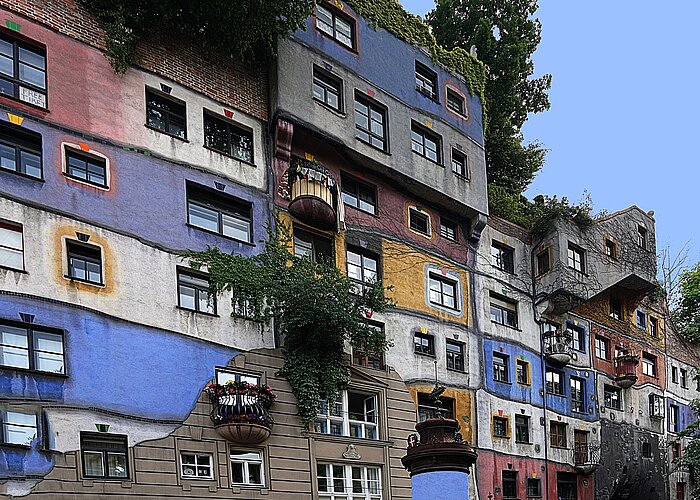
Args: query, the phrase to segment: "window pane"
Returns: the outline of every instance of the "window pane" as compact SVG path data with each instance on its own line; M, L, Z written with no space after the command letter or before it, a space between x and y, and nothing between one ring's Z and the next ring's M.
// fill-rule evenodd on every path
M0 144L0 167L5 169L12 170L16 170L16 149L13 147L4 144Z
M321 30L332 36L333 34L333 21L331 12L321 6L317 6L317 27Z
M180 306L184 308L195 310L195 304L196 292L194 288L182 285L179 285L179 292Z
M40 88L43 89L45 88L45 72L41 70L32 67L23 63L19 63L19 79L22 81Z
M37 426L36 415L19 412L7 411L5 414L5 442L13 444L28 445L33 441L37 434Z
M205 127L204 134L205 132L205 144L206 146L221 152L229 153L228 140L228 129L225 123L205 115L204 123Z
M86 451L83 454L84 466L85 474L88 476L104 476L103 459L102 452Z
M232 468L232 482L235 484L240 484L244 482L243 473L243 464L241 463L232 462L231 466Z
M25 151L20 151L20 157L21 171L26 174L33 177L41 178L41 158L39 155Z
M261 464L250 463L248 466L249 480L250 484L262 484Z
M29 368L29 357L27 333L26 329L13 327L2 325L0 328L0 358L3 365L21 368Z
M189 223L196 226L216 232L218 232L218 212L190 201L189 208Z
M39 69L45 69L45 57L42 55L28 49L19 46L19 61L26 63Z
M126 459L126 455L122 453L107 453L108 469L108 477L127 477Z
M244 219L239 216L225 214L222 214L223 230L223 235L244 241L250 241L250 221Z

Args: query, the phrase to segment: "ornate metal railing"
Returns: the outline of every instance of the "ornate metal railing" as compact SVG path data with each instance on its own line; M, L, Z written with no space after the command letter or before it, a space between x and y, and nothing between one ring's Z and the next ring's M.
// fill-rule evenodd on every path
M600 464L601 455L600 451L601 449L599 445L595 444L575 444L572 450L573 454L573 461L574 467L582 473L589 474L597 470Z
M212 406L210 417L218 433L230 441L249 444L263 441L268 438L274 425L274 421L269 411L276 397L270 390L269 387L252 385L240 381L223 385L211 384L205 390L209 396Z
M544 333L544 351L545 356L560 364L566 364L571 360L574 354L572 345L573 337L572 333L567 330L551 330Z
M623 388L631 387L638 379L636 372L637 365L639 364L639 356L631 354L618 355L614 360L615 376L615 380L618 385Z

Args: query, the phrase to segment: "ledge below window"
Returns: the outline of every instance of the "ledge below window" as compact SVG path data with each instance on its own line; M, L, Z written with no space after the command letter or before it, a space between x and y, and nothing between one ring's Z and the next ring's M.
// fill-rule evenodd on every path
M29 375L46 376L58 378L68 379L68 374L51 372L19 367L15 367L4 365L0 365L0 370L6 370L20 373Z

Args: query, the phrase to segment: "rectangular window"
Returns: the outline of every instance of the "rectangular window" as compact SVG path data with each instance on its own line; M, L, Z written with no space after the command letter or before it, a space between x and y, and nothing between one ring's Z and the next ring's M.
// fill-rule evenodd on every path
M597 358L605 360L609 360L610 348L608 339L602 337L596 336L595 339L595 354Z
M211 314L216 314L216 299L209 294L209 281L208 276L194 271L178 270L177 274L179 306L184 309Z
M508 470L504 470L502 473L502 486L503 490L502 499L517 499L517 472Z
M550 266L550 261L549 250L545 248L545 250L539 253L536 258L537 264L537 276L543 275L550 271L551 267Z
M649 316L649 333L651 337L657 338L658 336L658 319L652 316Z
M417 354L423 354L433 356L435 355L434 341L434 337L430 334L426 334L419 332L414 332L414 352Z
M204 112L204 146L218 152L251 164L253 163L253 134L252 130L234 124L220 117L215 117L212 113Z
M640 225L638 225L637 232L637 242L639 247L646 250L647 248L647 236L648 234L647 229Z
M549 369L546 369L546 387L547 393L557 395L564 395L564 386L563 382L564 378L563 373Z
M530 381L529 364L528 362L517 358L516 363L516 380L518 384L525 385L530 385Z
M354 365L377 370L384 370L386 365L385 366L384 354L382 353L378 355L369 355L362 349L353 347L352 352L352 362Z
M374 254L363 249L351 247L347 249L346 253L347 269L347 273L353 285L353 292L359 294L363 292L368 284L375 283L378 279L378 257Z
M416 90L430 99L437 100L437 74L422 64L416 61L415 64L415 76Z
M431 418L437 418L441 415L445 418L450 419L454 418L454 399L445 397L440 397L439 400L440 404L438 406L437 402L430 398L428 394L418 393L418 415L419 423Z
M493 380L500 382L509 382L509 356L502 354L493 352Z
M188 224L209 231L237 240L250 243L252 239L252 226L251 205L232 196L227 195L187 182Z
M316 11L316 27L322 32L326 34L348 48L354 48L354 27L350 20L340 16L336 12L317 4Z
M146 122L148 126L183 140L187 138L186 123L186 106L184 102L146 88L146 109L147 117Z
M673 366L671 368L671 379L673 383L678 383L678 371L677 367Z
M46 51L42 48L0 34L0 94L4 94L24 102L43 108L47 107Z
M4 367L19 368L58 374L64 374L65 365L64 354L64 341L62 332L46 330L39 327L24 325L4 323L0 323L0 365Z
M622 393L620 388L608 385L604 385L604 403L605 407L617 410L622 410Z
M517 304L491 292L490 293L490 317L492 322L514 328L517 328L518 324L517 309Z
M0 169L6 170L14 172L38 179L42 179L42 138L40 134L31 131L8 123L0 121ZM0 76L0 84L3 82Z
M530 442L529 430L530 426L530 417L523 415L515 415L515 439L517 443L522 443L529 444Z
M465 100L463 96L454 91L447 87L447 100L446 104L448 109L462 116L466 116L466 111Z
M622 320L622 304L621 300L615 297L610 297L609 301L610 309L610 317L617 320Z
M339 112L342 110L342 81L314 66L313 71L313 75L312 94L314 99L322 103Z
M182 452L180 455L181 471L181 477L189 479L195 478L200 479L213 479L213 456L208 454Z
M124 479L129 477L127 457L128 452L127 437L123 436L108 434L103 434L81 433L80 437L81 445L81 452L83 467L83 477L88 478L117 479Z
M585 413L586 410L585 405L585 395L584 380L576 377L570 377L570 386L572 406L572 411L580 413Z
M412 231L417 232L423 235L427 236L431 236L431 230L430 219L428 214L413 207L409 207L409 227Z
M577 500L577 475L573 473L557 472L557 500Z
M671 404L669 407L669 432L679 432L680 428L679 427L679 406Z
M446 363L448 369L463 372L464 370L464 344L447 340L446 341Z
M585 352L585 329L572 323L567 323L567 328L570 332L572 336L572 346L574 350L581 352Z
M507 418L500 417L494 416L493 419L493 433L494 437L509 438L508 431L509 423Z
M444 238L448 239L452 241L457 241L457 224L452 221L441 216L440 219L440 235Z
M671 447L672 453L672 460L676 460L681 457L681 444L678 442L674 442Z
M568 247L568 266L576 271L583 273L585 271L584 254L584 250L577 246L569 242Z
M429 276L429 297L430 303L453 309L458 310L457 284L453 281L436 274L430 273Z
M491 249L492 265L508 273L514 273L514 249L495 241L492 241Z
M346 390L338 394L338 399L330 404L324 399L321 403L321 410L317 417L315 424L315 432L326 434L346 436L375 440L379 439L377 407L377 395L369 395Z
M344 500L349 499L356 500L382 500L381 469L376 467L353 465L329 464L318 463L317 468L317 476L319 499L328 500Z
M558 448L567 448L567 425L563 423L551 421L550 426L551 446Z
M421 156L432 161L440 164L442 160L441 151L441 138L427 129L419 125L415 122L412 122L411 131L411 136L412 150Z
M20 270L24 270L24 254L23 229L21 225L0 221L0 267Z
M682 388L687 388L687 371L688 370L680 368L680 384Z
M107 163L106 159L67 147L65 147L66 175L73 178L101 187L108 187L107 178Z
M676 494L677 500L686 500L686 493L685 495L686 487L686 483L684 482L680 482L676 483Z
M460 152L452 148L452 158L451 160L452 172L465 179L469 177L468 172L468 163L467 156Z
M649 394L649 416L656 418L664 418L664 400L662 396L655 394Z
M656 377L657 375L656 360L656 356L645 352L643 352L642 357L642 370L643 374L652 377Z
M614 259L617 259L617 247L615 243L611 240L609 239L605 239L604 246L604 251L605 255Z
M637 311L636 309L636 321L637 327L641 329L646 331L647 327L647 314L643 311L638 309Z
M92 245L87 245L73 241L66 241L67 248L68 268L68 277L72 279L89 283L103 285L102 274L102 260L101 249Z
M296 257L302 258L307 257L315 262L319 263L325 260L332 259L333 253L333 245L331 239L306 231L297 227L293 227L293 233L294 253Z
M264 485L264 473L262 451L235 450L231 450L230 457L232 484L236 485L253 486L260 486Z
M527 478L527 498L542 498L541 480L540 478Z
M345 204L375 215L377 206L375 189L348 177L342 176L342 199Z
M25 446L31 446L32 441L37 437L38 433L37 418L36 414L19 411L8 410L0 411L0 425L2 428L2 444L11 444Z
M357 139L383 151L387 150L386 143L386 111L378 105L356 94L355 99L355 114L356 136Z

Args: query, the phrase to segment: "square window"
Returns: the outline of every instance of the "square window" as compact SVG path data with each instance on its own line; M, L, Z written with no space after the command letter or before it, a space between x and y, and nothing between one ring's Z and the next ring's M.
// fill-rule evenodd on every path
M437 401L430 398L428 394L422 393L418 393L417 399L418 401L418 421L421 422L431 418L439 418L441 414L443 418L452 419L454 415L454 407L455 403L454 399L446 397L440 397Z
M527 498L542 498L541 478L527 478Z
M577 500L577 475L573 473L557 472L557 499L562 500Z
M0 411L0 424L2 427L2 443L24 446L31 446L32 441L37 437L38 433L37 414L19 411L9 410Z
M204 146L207 148L247 163L252 164L254 159L253 148L253 134L252 130L232 123L222 117L218 117L206 111L204 113Z
M333 244L331 239L302 229L294 226L293 233L294 254L297 258L309 258L315 262L320 263L324 261L330 261L333 256Z
M338 14L336 11L321 5L316 5L316 27L318 30L332 38L344 46L354 49L354 22L347 18Z
M644 458L652 458L652 452L651 443L647 442L643 442L642 445L641 456Z
M448 369L463 372L464 370L464 344L457 342L446 340L446 362Z
M433 304L455 310L459 310L460 305L457 288L457 283L440 275L432 273L429 273L429 299L431 304Z
M42 179L42 139L41 135L24 128L13 125L6 122L0 121L0 171L4 170L21 174L38 179ZM0 84L3 78L0 75Z
M209 454L181 452L180 456L181 472L181 477L187 479L213 479L213 457Z
M207 275L193 270L178 269L177 276L179 306L184 309L211 314L216 314L216 298L209 293L209 279Z
M537 277L545 274L551 270L550 260L549 249L545 249L545 250L537 254L536 260L537 262Z
M250 204L242 200L196 184L188 182L187 187L188 215L188 224L195 227L219 234L226 237L245 242L252 243L252 220Z
M433 100L437 101L437 74L424 65L416 61L415 64L415 76L416 90L420 93Z
M362 97L356 93L355 98L355 116L356 138L365 143L382 151L387 151L386 128L386 110L374 102Z
M664 399L661 395L653 394L649 394L649 415L654 418L663 418L665 413L664 409Z
M261 451L257 450L252 451L246 450L231 450L230 457L232 484L242 486L262 486L265 484L264 479L263 456Z
M561 372L549 369L546 369L546 389L547 393L560 396L564 396L564 374Z
M330 403L322 399L320 411L314 425L315 432L326 434L346 436L356 438L379 440L377 395L345 390L339 393L336 401Z
M107 162L106 158L76 150L76 149L65 146L65 175L74 179L100 187L104 188L108 187Z
M21 225L0 220L0 267L19 270L24 270L24 253L23 230Z
M525 385L530 385L530 371L529 362L517 358L516 363L516 380L518 384Z
M361 248L349 247L346 252L347 272L348 276L352 282L353 292L359 294L363 292L367 286L379 281L378 256Z
M163 94L152 89L146 88L146 122L148 126L175 137L186 140L187 136L186 123L186 106L184 102Z
M493 377L494 381L508 383L509 381L509 356L502 354L493 352Z
M597 358L605 360L609 360L610 350L610 343L608 339L596 335L595 340L595 354Z
M354 179L342 175L342 199L344 204L352 206L361 210L372 214L376 214L377 205L375 188L364 184Z
M457 225L456 223L441 216L440 219L440 235L444 238L448 239L452 241L457 241Z
M435 355L434 336L430 334L418 332L414 332L414 352L417 354L421 354L433 356Z
M550 423L550 428L551 446L557 448L567 448L567 424L558 422L552 421Z
M568 266L578 272L585 273L584 250L577 246L569 242L568 247Z
M67 240L68 277L75 280L98 285L103 285L102 268L102 256L100 248L92 245L88 245L71 240Z
M3 34L0 38L0 93L41 108L47 108L47 90L46 49L8 36Z
M409 228L413 231L429 237L431 234L431 229L430 218L428 214L422 211L416 207L409 207Z
M342 81L317 67L314 65L313 72L312 94L314 99L337 111L342 111Z
M452 158L451 160L452 172L459 176L463 178L468 179L469 175L468 170L468 163L467 156L461 152L455 149L452 149Z
M461 95L448 87L446 90L446 95L447 99L446 104L448 109L461 116L466 118L466 111L465 98Z
M493 419L493 433L494 437L507 438L509 437L508 431L509 425L508 419L506 418L494 416Z
M609 301L610 309L610 317L616 320L622 320L622 304L621 300L615 297L610 297Z
M656 377L657 375L656 363L657 357L649 353L643 352L642 357L642 370L643 374L652 377Z
M618 410L622 410L622 392L620 388L608 385L604 385L604 403L605 407Z
M88 478L115 479L125 479L129 477L128 463L127 459L128 453L127 436L104 434L81 433L80 437L83 468L83 477Z
M530 417L523 415L516 415L515 418L516 442L519 443L530 444L529 430L530 428Z
M514 249L498 242L492 240L491 251L491 261L493 266L508 273L514 273Z
M518 324L517 303L511 301L503 297L492 292L490 292L490 317L492 322L517 329Z
M412 150L419 155L427 159L436 163L441 164L442 160L441 144L442 140L441 137L425 128L415 122L412 122L411 131L411 136Z

